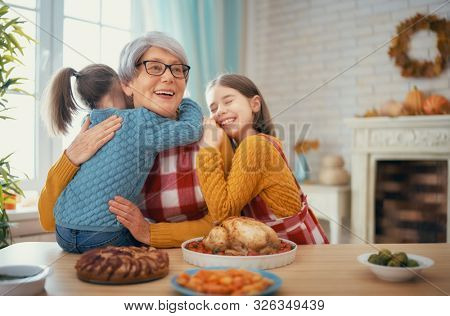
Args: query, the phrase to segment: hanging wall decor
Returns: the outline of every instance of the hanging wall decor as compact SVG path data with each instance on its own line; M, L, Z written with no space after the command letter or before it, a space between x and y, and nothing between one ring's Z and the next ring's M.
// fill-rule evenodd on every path
M391 41L391 45L388 52L389 56L395 60L395 64L401 68L401 75L405 77L424 77L429 78L439 76L444 70L450 54L450 23L444 18L439 18L435 15L425 15L418 13L413 17L402 21L397 27L397 36ZM408 55L411 37L420 30L428 30L436 33L437 37L437 46L438 54L433 61L427 60L419 60L412 58Z

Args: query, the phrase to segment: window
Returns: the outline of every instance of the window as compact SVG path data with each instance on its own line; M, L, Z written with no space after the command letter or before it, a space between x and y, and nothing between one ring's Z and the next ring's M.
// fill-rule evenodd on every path
M112 1L100 0L66 0L64 10L64 31L63 40L65 44L63 48L63 66L73 68L79 70L92 63L103 63L109 65L117 71L118 67L120 51L125 44L131 40L131 5L130 0L120 2L120 11L116 6L106 5ZM78 133L80 129L83 119L87 112L81 112L72 124L72 127L67 135L63 139L63 148L67 148Z
M36 39L38 44L24 42L24 55L21 59L25 65L16 67L15 76L28 78L21 87L32 95L13 93L7 95L9 107L13 108L8 114L17 120L0 121L0 132L2 136L2 144L0 148L0 156L4 156L12 152L11 165L19 176L26 174L21 186L26 190L38 190L42 187L50 167L80 130L82 114L75 120L69 134L65 137L51 138L48 133L40 114L42 92L49 82L52 76L59 68L69 66L78 70L91 63L105 63L117 70L120 50L131 38L131 0L123 0L119 2L107 0L71 0L59 1L37 0L11 0L6 2L10 7L10 16L25 19L24 30L31 36Z

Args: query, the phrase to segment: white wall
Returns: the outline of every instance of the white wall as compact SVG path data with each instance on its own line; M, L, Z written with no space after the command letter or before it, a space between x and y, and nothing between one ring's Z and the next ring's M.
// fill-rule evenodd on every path
M308 138L320 138L320 154L327 152L339 153L343 155L349 170L351 137L349 129L344 126L343 119L364 113L369 108L380 105L385 101L391 98L403 100L408 90L414 85L424 90L440 93L450 99L450 82L449 69L435 79L414 79L401 77L399 70L387 54L389 43L376 51L374 50L395 35L396 26L399 22L420 12L425 13L432 12L446 1L420 0L310 0L248 0L247 20L248 30L246 65L246 72L261 89L268 103L276 122L286 127L289 123L311 122L312 127ZM433 38L419 33L412 43L416 56L434 56L435 51ZM300 99L321 84L353 64L359 59L367 55L371 55L358 64L288 110L284 111L287 107ZM436 12L438 16L450 19L450 5L447 0L446 5ZM318 171L318 159L309 162L314 172ZM291 147L286 141L285 146Z

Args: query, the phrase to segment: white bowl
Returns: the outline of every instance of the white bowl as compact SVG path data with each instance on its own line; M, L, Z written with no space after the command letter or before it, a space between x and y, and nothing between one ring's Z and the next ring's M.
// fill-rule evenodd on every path
M295 243L284 239L279 239L295 247L290 251L278 254L254 256L233 256L206 254L197 252L186 249L187 244L194 241L199 241L203 239L203 236L185 241L181 246L184 260L188 263L202 267L223 267L242 268L265 269L271 269L287 265L294 262L298 246Z
M357 257L358 261L363 264L369 267L372 272L379 278L386 281L395 282L401 282L409 280L419 275L422 270L431 267L435 262L431 259L423 256L407 253L407 257L410 259L413 259L417 261L419 265L418 267L392 267L379 265L368 262L368 258L375 253L366 253Z
M45 284L46 277L50 274L51 269L48 267L36 265L10 265L6 266L0 266L0 275L6 275L21 278L9 280L0 280L0 295L36 295L43 291Z

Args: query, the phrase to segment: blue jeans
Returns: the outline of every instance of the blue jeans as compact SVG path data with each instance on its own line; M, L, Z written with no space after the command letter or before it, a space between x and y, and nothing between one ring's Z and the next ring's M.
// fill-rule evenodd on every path
M67 252L74 253L81 253L96 248L108 246L142 246L143 244L136 240L131 234L128 229L124 228L122 230L115 232L111 232L91 231L71 229L56 225L56 240L60 247Z

